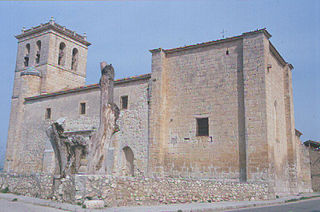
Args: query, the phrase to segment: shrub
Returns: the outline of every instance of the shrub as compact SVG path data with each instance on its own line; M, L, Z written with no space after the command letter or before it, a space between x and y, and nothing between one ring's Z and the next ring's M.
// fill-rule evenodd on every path
M0 190L1 193L8 193L9 192L9 188L8 187L4 187L6 188Z

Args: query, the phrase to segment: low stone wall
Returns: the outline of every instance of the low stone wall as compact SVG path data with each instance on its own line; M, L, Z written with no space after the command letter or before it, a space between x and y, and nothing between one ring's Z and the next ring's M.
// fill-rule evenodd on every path
M104 200L106 206L110 207L121 206L170 204L174 203L209 202L214 202L236 200L264 200L270 197L268 186L266 183L248 183L226 182L220 182L212 180L200 180L184 178L158 178L118 177L99 175L76 175L68 177L64 179L56 179L51 175L45 175L41 174L35 175L28 175L0 174L0 182L1 188L8 187L10 192L47 199L49 198L64 202L77 203L82 203L86 200L97 199Z
M269 195L267 183L246 183L224 182L219 182L212 180L200 180L180 178L145 178L117 177L103 176L77 175L75 176L76 194L76 202L81 202L86 199L103 199L108 207L134 205L151 205L177 203L206 202L214 202L234 200L263 200L268 199Z
M10 192L27 196L38 197L44 199L51 199L53 195L53 176L50 175L40 174L27 175L15 174L0 173L0 189L4 189L8 188Z

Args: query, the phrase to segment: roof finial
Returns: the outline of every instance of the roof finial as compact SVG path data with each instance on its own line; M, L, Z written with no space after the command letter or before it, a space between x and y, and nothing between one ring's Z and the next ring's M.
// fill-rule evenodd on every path
M85 33L83 35L85 41L87 38L87 34Z
M21 33L24 33L26 28L24 26L21 31L23 32Z
M50 21L49 23L52 24L54 24L55 21L53 16L51 16Z

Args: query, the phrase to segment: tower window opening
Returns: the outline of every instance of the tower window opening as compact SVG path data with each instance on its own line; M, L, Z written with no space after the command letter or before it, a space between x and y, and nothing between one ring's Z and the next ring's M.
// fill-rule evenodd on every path
M41 41L37 41L36 45L37 45L36 60L36 64L39 64L40 62L40 58L41 54L40 56L41 48Z
M72 57L71 66L71 70L75 70L77 69L78 55L78 51L75 47L72 52Z
M62 42L61 44L60 42L59 50L58 61L58 65L59 65L63 66L65 61L65 49L66 45Z
M197 123L197 134L195 135L200 136L209 136L209 125L208 118L198 118L196 119Z
M80 103L80 114L86 114L86 103Z
M26 44L25 52L24 61L24 66L27 67L29 66L29 62L30 48L30 44L28 44L30 43Z

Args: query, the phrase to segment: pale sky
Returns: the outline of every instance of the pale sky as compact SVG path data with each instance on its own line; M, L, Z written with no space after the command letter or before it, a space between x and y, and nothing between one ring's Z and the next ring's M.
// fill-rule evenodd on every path
M62 25L81 34L87 33L88 41L92 43L88 51L87 76L87 84L97 83L100 77L99 64L103 60L113 64L116 74L116 79L151 72L151 55L148 50L159 47L166 48L171 48L214 40L222 38L223 29L227 37L239 35L245 32L265 27L272 35L271 41L287 62L291 63L295 67L293 72L294 106L296 128L303 133L302 140L320 140L320 72L320 1L296 1L270 0L222 1L206 0L168 1L125 1L61 2L35 2L25 1L21 2L1 1L0 6L0 69L2 73L0 80L1 99L0 110L0 158L4 156L10 112L10 103L17 50L17 40L13 37L21 32L22 27L29 28L49 21L52 15L58 24Z

